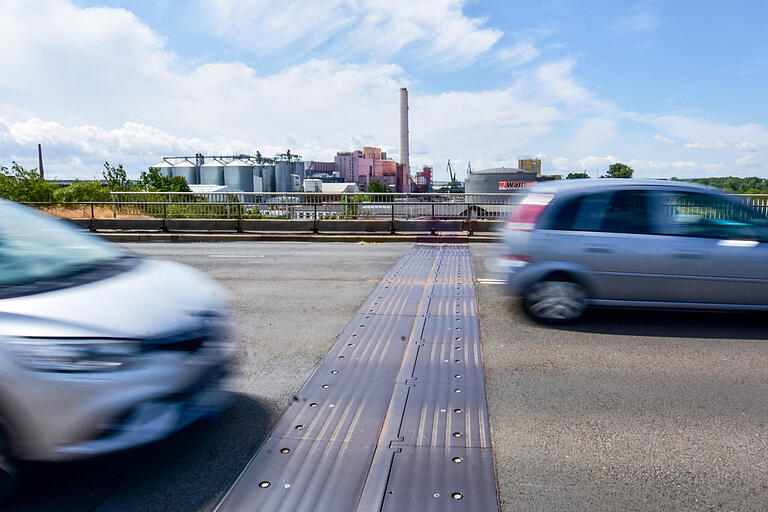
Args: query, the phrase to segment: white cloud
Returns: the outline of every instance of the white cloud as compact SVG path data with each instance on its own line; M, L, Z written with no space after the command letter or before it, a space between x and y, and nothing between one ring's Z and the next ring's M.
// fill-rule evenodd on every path
M36 167L36 143L43 142L47 170L63 176L92 176L99 173L103 160L124 164L134 172L170 153L284 151L287 147L309 159L331 159L335 152L368 144L383 146L393 158L398 152L398 88L410 79L401 66L373 58L357 65L329 59L304 60L267 75L241 62L196 63L182 58L166 47L165 40L125 9L78 9L68 0L3 0L0 4L0 31L10 50L0 52L0 165L16 158ZM682 117L624 113L596 96L577 80L575 61L563 59L520 72L515 80L490 90L420 93L417 86L411 88L411 167L433 162L440 178L448 157L462 170L471 159L475 168L514 165L517 157L536 151L558 155L550 164L556 169L606 169L611 162L637 160L641 172L710 172L718 162L735 162L735 172L756 172L746 165L765 165L768 134L762 125L730 126ZM433 0L419 11L434 10L438 19L454 19L446 34L438 34L435 23L412 28L410 19L394 27L408 31L407 45L418 45L422 51L468 58L493 47L497 38L481 21L463 17L460 1ZM365 0L372 7L372 25L396 23L375 17L390 12L384 1ZM653 139L666 143L661 155L648 156L649 129L661 132ZM687 150L681 144L725 144L718 154ZM627 121L643 129L641 135L618 136ZM459 40L460 27L468 28L478 39ZM390 8L400 15L408 14L409 5L400 2ZM352 0L340 0L327 3L330 13ZM311 29L296 32L298 40L314 37ZM323 16L318 3L301 4ZM709 160L697 165L694 153ZM737 160L747 152L754 159ZM30 19L35 19L35 30L29 30ZM390 48L402 49L400 39ZM244 5L271 7L257 2Z
M540 55L540 51L536 49L530 41L521 41L513 46L500 49L498 55L501 60L515 66L524 64L536 58Z
M278 3L268 0L242 0L235 2L224 0L198 0L197 4L207 22L207 26L219 37L246 49L262 54L268 54L291 47L303 52L323 47L331 50L334 57L372 54L378 58L388 58L406 47L419 51L421 55L433 57L456 64L465 64L492 48L502 35L501 31L486 27L484 19L467 17L463 12L463 0L336 0L319 1L311 0L284 0Z
M745 155L737 160L736 163L740 166L753 168L756 167L764 167L766 163L765 160L755 155Z
M657 141L660 142L665 143L663 144L673 145L677 144L677 142L671 138L665 137L659 134L655 134L653 138Z
M642 1L634 6L625 14L613 22L609 27L610 32L617 35L629 34L649 33L657 30L661 25L661 18L652 2L646 1Z
M729 148L740 151L756 151L762 148L768 148L768 130L763 126L755 123L740 125L733 125L706 120L682 116L658 116L651 119L652 123L665 132L679 139L686 140L685 147L693 149L724 149Z
M58 169L62 173L92 175L105 159L118 160L139 169L170 153L216 152L291 149L309 158L330 159L336 150L344 150L363 143L382 145L396 156L398 87L406 81L403 70L395 64L346 64L328 60L311 60L265 76L241 62L222 62L193 66L165 48L163 38L143 25L135 16L121 9L78 9L66 0L39 0L34 11L38 28L34 31L24 29L29 14L26 1L9 0L0 6L1 27L16 46L14 55L0 54L0 65L13 80L0 81L5 98L12 99L15 109L0 111L5 131L0 137L0 155L27 155L31 163L36 143L43 142L47 154L66 167ZM537 98L541 84L522 78L503 89L413 96L411 101L412 165L420 165L419 159L443 162L450 157L472 159L479 166L495 163L495 159L512 159L563 118L561 97ZM567 65L556 72L558 79L577 89ZM514 147L499 148L498 140L514 141ZM56 87L51 87L51 69L55 69ZM55 34L50 40L37 35L48 32Z

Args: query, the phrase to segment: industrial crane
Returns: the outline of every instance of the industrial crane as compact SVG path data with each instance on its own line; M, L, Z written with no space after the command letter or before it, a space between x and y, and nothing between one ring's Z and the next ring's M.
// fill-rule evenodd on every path
M451 164L450 159L448 159L447 167L447 171L449 175L450 179L448 184L448 188L450 193L464 193L464 187L462 183L458 180L454 171Z

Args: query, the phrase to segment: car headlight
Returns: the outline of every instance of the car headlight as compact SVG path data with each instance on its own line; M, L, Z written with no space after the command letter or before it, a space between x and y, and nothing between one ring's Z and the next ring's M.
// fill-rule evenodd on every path
M6 342L17 362L22 366L33 370L49 372L94 372L120 369L130 360L132 356L141 352L141 347L138 341L123 340L70 339L12 339Z

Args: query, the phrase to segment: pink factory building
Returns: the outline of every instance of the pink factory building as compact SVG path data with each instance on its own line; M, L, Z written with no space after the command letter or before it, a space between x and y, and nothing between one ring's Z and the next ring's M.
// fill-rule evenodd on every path
M405 166L386 158L386 153L382 152L380 148L364 147L362 151L358 150L350 152L338 152L334 160L334 171L347 182L356 183L361 190L365 190L372 179L388 187L395 192L410 192L410 181Z

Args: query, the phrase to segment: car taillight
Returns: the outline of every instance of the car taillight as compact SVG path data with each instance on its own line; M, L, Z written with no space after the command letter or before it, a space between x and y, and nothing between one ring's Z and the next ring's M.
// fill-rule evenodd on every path
M529 194L518 204L512 212L508 220L507 227L508 230L522 231L528 231L532 230L538 218L543 211L553 198L552 194Z

